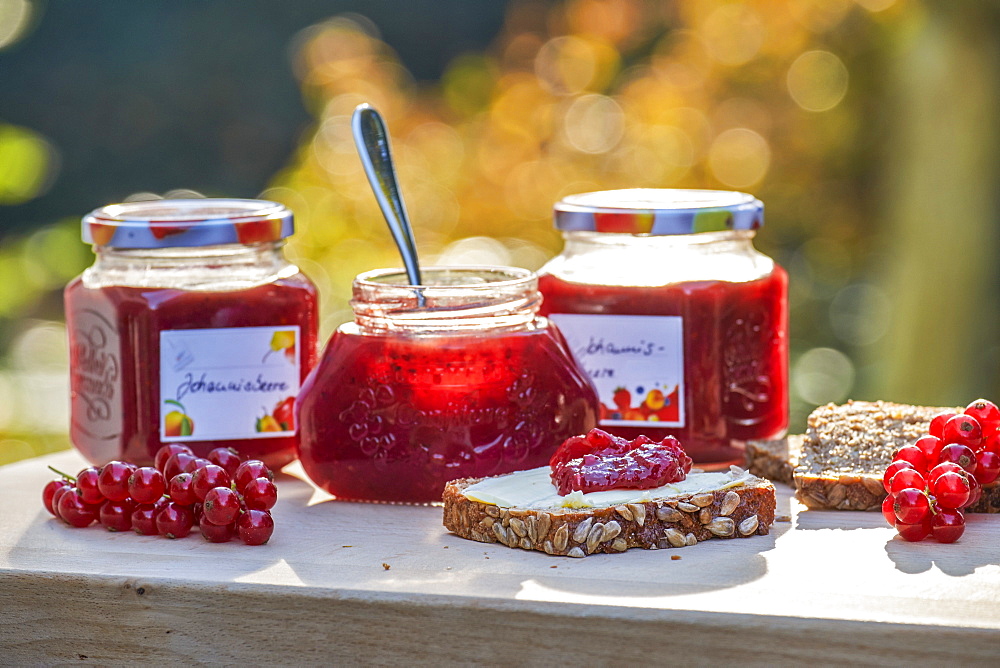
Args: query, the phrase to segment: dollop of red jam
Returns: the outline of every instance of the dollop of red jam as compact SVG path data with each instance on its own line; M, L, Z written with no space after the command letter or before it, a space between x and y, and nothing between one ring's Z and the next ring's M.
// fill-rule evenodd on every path
M668 436L657 442L642 434L630 441L595 428L585 435L570 437L559 447L550 460L551 478L561 496L576 491L587 493L615 489L648 489L684 480L691 469L692 461L676 438Z

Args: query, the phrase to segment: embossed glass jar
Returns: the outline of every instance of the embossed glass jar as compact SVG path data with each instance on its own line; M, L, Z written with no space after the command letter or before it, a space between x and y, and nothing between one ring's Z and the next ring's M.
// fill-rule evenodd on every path
M597 400L592 386L576 364L556 327L537 314L540 298L535 274L526 270L502 267L425 268L422 287L408 285L404 272L380 270L360 275L353 284L354 321L337 329L303 388L297 407L300 429L299 458L312 481L340 499L400 502L439 502L445 482L456 478L486 476L545 465L557 446L570 436L586 432L597 423Z
M541 312L556 322L597 388L601 403L601 428L631 439L642 432L657 439L667 434L677 437L697 464L720 465L740 461L745 440L776 438L786 432L788 420L788 346L787 273L753 246L753 237L763 222L763 203L748 194L720 191L635 189L587 193L565 198L555 206L556 226L563 231L565 250L540 270L540 289L544 296Z
M219 446L234 447L246 458L260 458L276 469L295 459L294 398L316 359L317 293L313 283L283 256L284 239L293 233L293 214L282 205L268 201L225 199L177 199L114 204L97 209L83 218L83 240L94 245L95 263L67 286L64 295L70 349L71 441L92 464L103 465L114 458L149 465L162 443L185 443L200 457Z

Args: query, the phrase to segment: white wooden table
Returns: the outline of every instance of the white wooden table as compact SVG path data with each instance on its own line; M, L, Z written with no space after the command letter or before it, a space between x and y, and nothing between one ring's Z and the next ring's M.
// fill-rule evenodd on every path
M181 540L67 527L49 516L40 503L41 488L52 476L47 464L75 473L85 464L74 452L65 452L0 467L0 664L126 664L145 663L526 665L727 664L997 665L1000 661L1000 516L974 516L959 544L904 543L877 513L807 512L781 488L777 512L791 520L775 524L769 537L709 542L677 550L643 551L569 559L461 540L442 529L440 508L334 502L292 472L280 477L275 533L268 545L210 544L196 534Z

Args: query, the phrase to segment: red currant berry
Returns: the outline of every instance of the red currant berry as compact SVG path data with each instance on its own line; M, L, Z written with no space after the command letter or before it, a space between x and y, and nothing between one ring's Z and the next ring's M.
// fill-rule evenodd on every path
M237 469L242 461L237 451L233 448L219 447L209 452L207 457L209 461L223 468L231 478L234 478Z
M906 524L915 524L923 521L930 514L930 507L927 495L921 489L907 488L895 493L893 508L899 523Z
M242 491L246 485L257 478L263 477L273 481L273 474L263 461L257 460L246 460L237 469L234 481L236 486L237 491Z
M930 535L932 527L930 517L926 517L924 521L916 524L911 524L897 523L896 526L897 531L904 540L911 542L917 542L921 541Z
M204 501L209 491L217 487L230 487L231 483L230 477L222 467L208 462L206 465L193 472L192 479L192 490L199 501Z
M76 482L76 486L80 491L83 497L84 502L90 504L99 504L105 500L105 497L99 489L99 480L100 470L95 467L89 467L80 471L77 475Z
M931 491L936 499L939 508L955 509L964 507L968 500L970 493L970 483L967 475L963 473L947 472L933 480L931 484Z
M98 488L105 498L115 501L122 501L129 497L128 482L129 478L135 470L135 466L126 462L112 461L102 467L98 480Z
M235 523L221 525L210 522L204 515L199 522L200 530L204 538L208 541L214 543L219 543L228 542L235 534Z
M190 532L194 524L194 514L190 507L171 502L165 505L156 515L155 521L158 532L161 536L173 539L186 537Z
M132 527L132 515L135 505L131 500L127 499L123 501L117 502L108 500L101 505L99 511L99 523L108 530L114 532L121 531L129 531Z
M54 496L57 490L64 489L72 487L72 484L66 479L61 478L50 481L43 489L42 497L44 506L48 512L55 516L56 514L54 503Z
M154 504L137 504L133 510L131 517L132 528L138 535L156 535L159 533L156 525L156 516L162 506Z
M943 433L942 440L947 443L959 443L974 448L978 447L982 442L983 438L983 434L981 426L975 418L964 414L960 414L952 417L946 422L943 428Z
M927 476L927 480L932 482L933 480L947 472L957 472L965 475L967 472L960 466L952 462L942 462L931 469Z
M52 500L52 511L54 516L58 519L63 520L59 510L59 501L63 495L70 492L75 489L71 484L66 486L56 488L53 493Z
M981 447L982 450L994 452L996 454L1000 455L1000 433L997 433L985 439Z
M167 460L175 454L181 453L190 454L194 453L188 445L176 444L167 444L160 447L157 451L154 458L154 466L164 474Z
M192 489L192 475L189 473L179 473L169 480L167 492L172 502L189 507L198 501Z
M1000 408L995 404L988 400L980 398L974 401L967 406L964 413L976 419L982 427L984 437L996 433L998 425L1000 425Z
M975 505L980 499L982 492L982 487L974 475L967 476L970 486L970 496L964 507L967 508Z
M97 519L97 508L84 502L81 491L72 487L60 496L57 507L59 515L63 520L72 526L80 528L87 527Z
M934 515L932 521L931 532L934 538L940 542L945 543L952 543L958 540L964 532L965 528L965 521L964 516L959 510L945 509Z
M950 443L942 448L939 460L940 463L951 462L956 464L969 473L974 473L977 465L976 457L974 451L966 445L955 443Z
M909 461L903 460L898 460L892 462L887 468L883 476L883 485L887 493L891 492L890 483L894 475L900 470L905 469L916 470Z
M1000 477L1000 455L990 450L982 450L976 454L977 465L975 475L978 482L982 485L990 484Z
M926 485L925 479L919 472L914 469L908 469L904 468L897 472L890 481L890 493L896 495L904 489L913 488L920 490L924 489Z
M216 525L228 525L233 523L239 515L241 508L239 495L229 487L217 487L212 489L206 494L203 507L203 518Z
M934 417L930 422L928 429L928 433L933 436L940 438L943 438L943 430L945 423L955 415L955 413L949 412L944 412Z
M163 470L164 479L169 480L180 473L189 472L193 470L192 465L198 458L192 453L179 452L170 456L165 463Z
M907 461L911 463L914 469L922 473L926 473L928 461L923 450L915 445L906 445L897 450L893 457L893 461Z
M269 512L250 509L243 513L237 521L236 526L240 539L248 545L260 545L266 543L272 535L274 527L273 520Z
M264 510L270 510L276 504L277 498L277 488L274 483L266 478L257 478L246 485L243 490L244 501L247 509Z
M881 510L884 518L891 527L895 527L898 520L895 514L894 505L894 497L891 495L887 495L883 501Z
M938 462L940 451L945 443L937 437L928 435L920 438L912 444L923 451L928 469Z
M187 466L184 472L188 472L193 474L197 471L203 468L212 464L207 458L196 457L194 461Z
M161 497L166 492L166 482L161 471L153 467L139 467L129 478L129 496L137 503L153 503Z

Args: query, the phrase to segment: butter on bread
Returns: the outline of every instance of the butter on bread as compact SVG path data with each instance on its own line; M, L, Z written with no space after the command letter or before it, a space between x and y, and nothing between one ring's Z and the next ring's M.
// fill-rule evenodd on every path
M581 557L596 553L617 553L635 547L650 549L682 547L713 538L737 538L767 534L774 519L776 502L774 486L769 482L734 467L727 480L712 477L710 485L699 485L698 475L715 476L720 474L688 474L689 484L669 489L670 485L654 490L613 490L584 495L575 494L559 497L553 485L554 498L546 495L527 496L509 501L494 491L487 495L468 488L485 481L504 483L511 476L538 474L539 470L485 478L455 480L447 484L444 491L444 526L460 537L486 543L499 543L509 547L540 551L551 555ZM569 503L563 501L571 496L575 498Z

